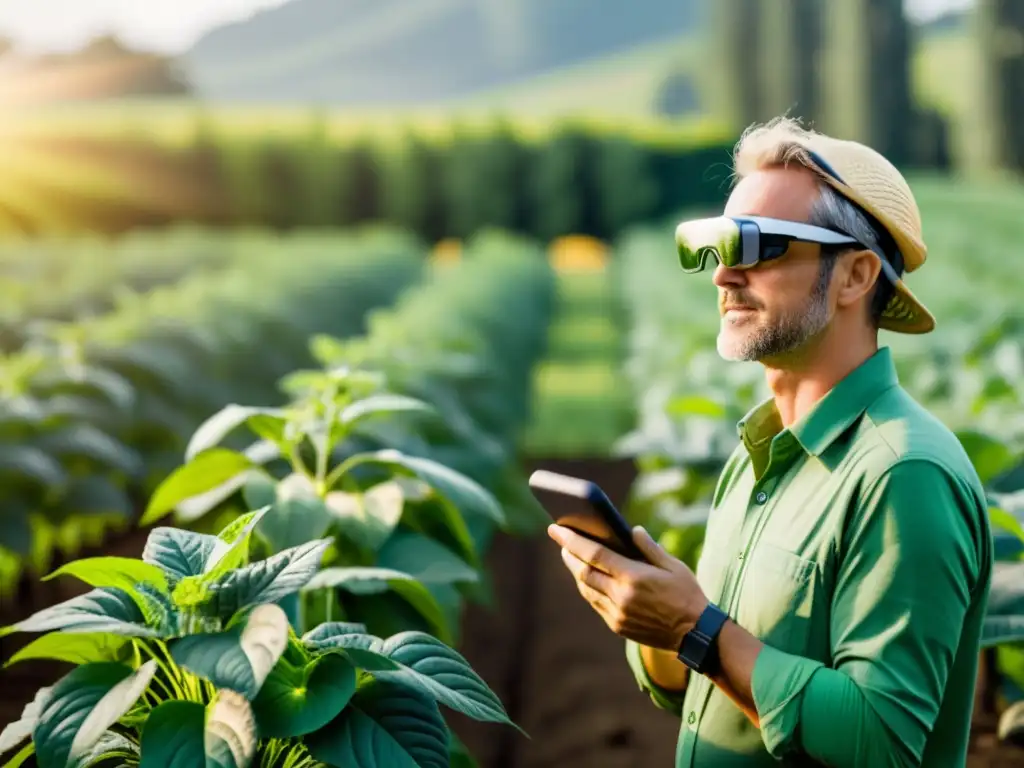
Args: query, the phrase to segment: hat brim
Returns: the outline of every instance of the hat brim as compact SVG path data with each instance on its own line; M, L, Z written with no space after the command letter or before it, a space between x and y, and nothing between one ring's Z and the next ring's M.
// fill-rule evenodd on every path
M879 322L879 327L894 332L910 334L923 334L932 331L935 326L935 320L933 316L927 309L913 294L902 280L897 280L894 293ZM882 275L879 279L886 279Z

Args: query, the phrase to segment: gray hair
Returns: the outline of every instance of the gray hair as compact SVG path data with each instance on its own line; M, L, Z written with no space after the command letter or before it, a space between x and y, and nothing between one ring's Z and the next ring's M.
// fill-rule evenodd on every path
M863 246L880 254L884 253L881 236L865 214L855 205L826 183L820 181L818 197L812 207L808 223L825 228L840 231L859 241ZM872 293L870 303L870 317L876 326L892 295L894 288L881 272ZM823 252L819 277L819 290L826 290L830 280L838 256L837 252Z

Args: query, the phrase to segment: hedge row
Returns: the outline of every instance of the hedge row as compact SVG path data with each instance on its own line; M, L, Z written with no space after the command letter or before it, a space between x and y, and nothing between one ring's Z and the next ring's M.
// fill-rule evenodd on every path
M277 229L350 226L376 220L403 227L428 241L465 237L486 226L545 240L572 232L610 239L634 223L675 215L682 209L716 204L725 198L733 139L719 134L669 140L570 124L537 137L504 123L470 131L456 128L441 136L411 130L387 137L368 132L339 139L331 135L327 123L314 119L306 130L276 133L270 125L254 130L214 128L199 120L192 140L176 146L140 134L124 137L50 135L25 141L28 152L58 159L75 183L37 180L33 199L46 201L48 193L62 209L61 225L108 232L164 225L184 220L211 226L268 226ZM43 231L51 220L28 211L16 221L0 221L0 225L32 232Z

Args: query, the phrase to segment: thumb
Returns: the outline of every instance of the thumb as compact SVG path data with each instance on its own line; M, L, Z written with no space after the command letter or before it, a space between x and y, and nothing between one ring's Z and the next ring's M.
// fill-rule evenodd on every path
M661 547L646 530L643 526L638 526L633 527L633 537L635 542L643 554L655 565L667 569L674 569L679 562Z

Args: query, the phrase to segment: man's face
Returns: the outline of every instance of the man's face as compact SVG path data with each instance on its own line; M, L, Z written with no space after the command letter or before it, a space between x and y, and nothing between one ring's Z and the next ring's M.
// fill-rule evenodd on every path
M719 306L722 316L717 345L719 354L727 360L762 361L778 358L799 349L827 326L831 312L828 296L828 286L820 280L819 246L808 243L794 243L783 257L745 270L716 266L713 280L719 291ZM806 169L779 169L762 170L744 178L736 186L725 207L724 214L730 216L750 215L806 222L818 194L816 178Z

